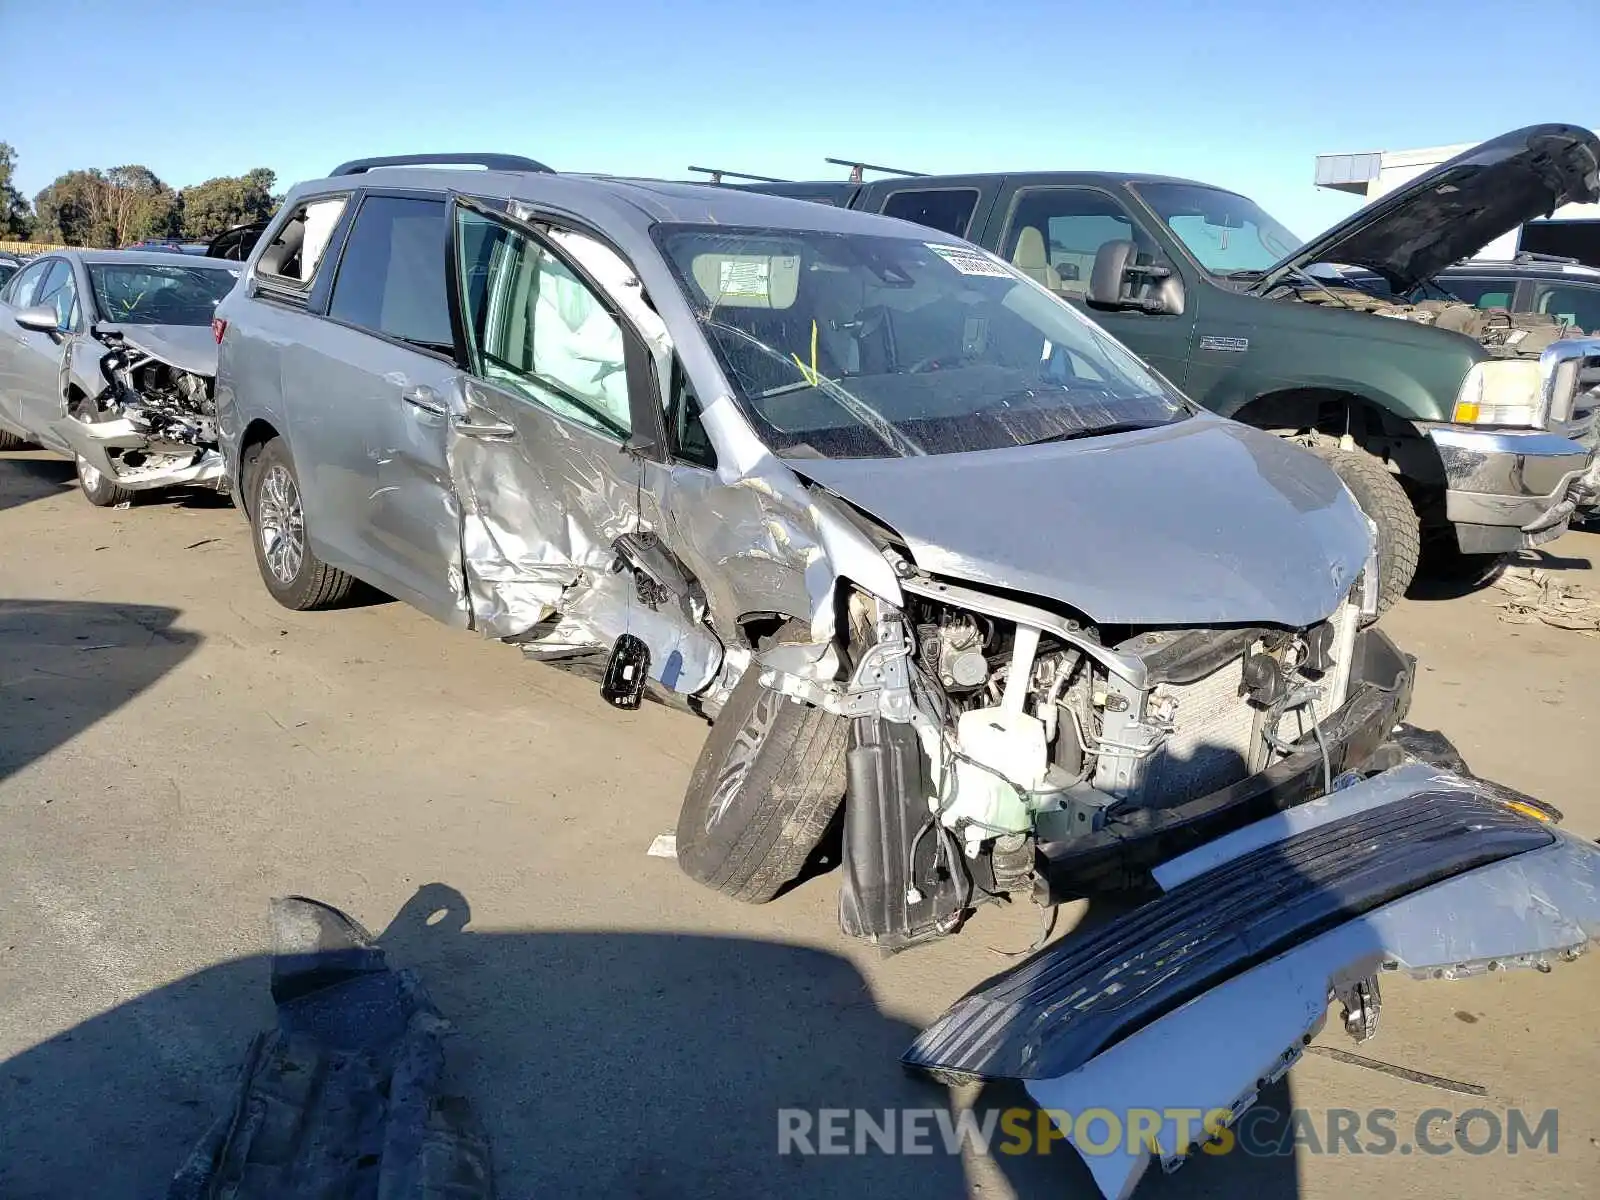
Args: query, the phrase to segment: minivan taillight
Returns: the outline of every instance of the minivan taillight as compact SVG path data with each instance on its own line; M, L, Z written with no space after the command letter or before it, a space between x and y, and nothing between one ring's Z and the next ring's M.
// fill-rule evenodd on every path
M215 342L220 345L222 343L228 324L225 319L214 317L211 322L211 330L213 334Z

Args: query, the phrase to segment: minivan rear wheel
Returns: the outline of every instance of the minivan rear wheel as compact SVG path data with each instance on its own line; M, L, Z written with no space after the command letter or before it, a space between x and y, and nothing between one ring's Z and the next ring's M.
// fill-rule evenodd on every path
M309 546L304 506L297 473L281 439L273 439L260 448L249 468L249 512L258 569L268 590L279 603L292 610L305 611L334 607L346 599L355 581L349 574L320 560Z

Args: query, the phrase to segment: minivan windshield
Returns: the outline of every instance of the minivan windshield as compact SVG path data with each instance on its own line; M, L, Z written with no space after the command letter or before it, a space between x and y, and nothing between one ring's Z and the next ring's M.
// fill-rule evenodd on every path
M1207 272L1218 275L1242 275L1262 273L1298 248L1303 242L1248 198L1216 188L1192 184L1140 183L1135 189Z
M973 247L902 236L664 224L655 234L743 406L768 446L783 456L841 458L892 457L994 449L1168 423L1187 415L1186 403L1099 327L1016 271Z
M232 289L238 270L221 267L196 267L139 263L90 263L87 267L98 310L104 320L120 324L209 326L217 303Z

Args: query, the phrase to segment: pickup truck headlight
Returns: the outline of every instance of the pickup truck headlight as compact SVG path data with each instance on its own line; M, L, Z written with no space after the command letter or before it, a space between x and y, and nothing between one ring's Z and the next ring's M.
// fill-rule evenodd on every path
M1548 416L1544 390L1538 362L1531 360L1489 360L1472 365L1461 385L1453 408L1452 421L1461 424L1539 428L1544 425Z

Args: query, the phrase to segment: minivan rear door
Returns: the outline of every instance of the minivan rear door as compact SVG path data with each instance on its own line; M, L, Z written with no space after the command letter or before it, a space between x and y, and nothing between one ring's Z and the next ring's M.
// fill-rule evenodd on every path
M282 390L317 552L446 622L465 625L468 613L461 585L459 518L446 459L448 400L458 376L445 272L446 204L444 195L366 188L351 202L356 210L341 243L328 250L338 258L324 312L299 322L298 334L281 355Z

